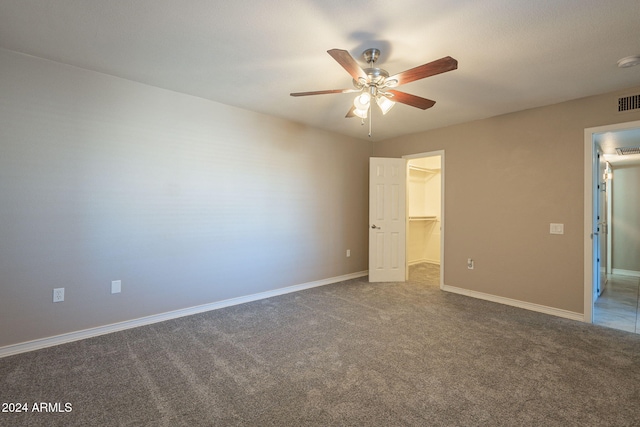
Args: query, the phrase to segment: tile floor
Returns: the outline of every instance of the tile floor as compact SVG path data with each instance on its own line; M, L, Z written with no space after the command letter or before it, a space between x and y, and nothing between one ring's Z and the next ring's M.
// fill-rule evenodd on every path
M640 333L640 318L638 314L640 302L640 278L631 276L611 275L609 279L604 291L594 304L594 323L599 325L636 333Z

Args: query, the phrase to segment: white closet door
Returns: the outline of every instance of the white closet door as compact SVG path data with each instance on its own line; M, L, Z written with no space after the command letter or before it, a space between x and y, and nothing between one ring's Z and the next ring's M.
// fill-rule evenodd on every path
M370 158L369 209L369 281L374 282L406 281L406 160L393 158Z

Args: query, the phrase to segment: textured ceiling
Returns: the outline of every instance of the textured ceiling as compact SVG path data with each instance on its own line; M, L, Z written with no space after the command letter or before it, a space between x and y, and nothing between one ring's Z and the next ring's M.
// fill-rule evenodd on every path
M367 132L358 119L344 119L354 96L349 94L324 95L298 98L288 96L293 92L351 87L351 78L325 51L334 47L348 50L358 61L364 48L376 47L383 51L377 65L393 74L448 55L460 61L458 70L403 85L401 90L437 101L434 107L425 111L398 104L387 116L374 116L373 141L625 88L640 84L640 67L620 69L616 66L617 59L640 53L640 0L565 0L543 1L519 0L393 0L389 1L353 0L194 1L158 0L107 1L101 0L58 0L52 1L0 0L0 47L69 64L291 120L367 140Z

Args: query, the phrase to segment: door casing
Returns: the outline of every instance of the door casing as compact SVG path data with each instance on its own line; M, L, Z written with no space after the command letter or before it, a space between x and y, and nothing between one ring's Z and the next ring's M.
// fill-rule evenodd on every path
M407 160L407 164L410 159L439 156L441 159L441 181L440 196L441 200L440 209L440 275L440 288L443 289L444 285L444 274L445 254L444 250L445 232L445 170L445 150L436 150L438 151L433 151L402 156ZM409 222L407 217L406 224L406 236L408 236L409 228ZM407 257L406 270L406 277L408 277L409 266ZM408 253L408 247L405 248L405 253ZM406 211L408 217L408 205ZM406 240L408 246L408 237Z
M600 273L595 261L598 251L596 244L598 239L594 239L592 234L597 228L597 216L595 198L597 194L598 168L597 149L594 138L595 134L640 128L640 121L634 121L589 128L584 129L584 232L584 247L583 251L584 263L584 310L583 321L593 323L594 286L596 282L596 278Z

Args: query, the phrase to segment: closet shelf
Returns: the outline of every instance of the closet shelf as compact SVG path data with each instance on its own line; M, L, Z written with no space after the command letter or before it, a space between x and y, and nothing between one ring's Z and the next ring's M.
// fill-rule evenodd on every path
M432 169L419 167L417 166L409 165L409 170L417 171L432 174L436 174L440 172L440 169Z
M438 217L434 216L409 216L409 221L436 221Z

